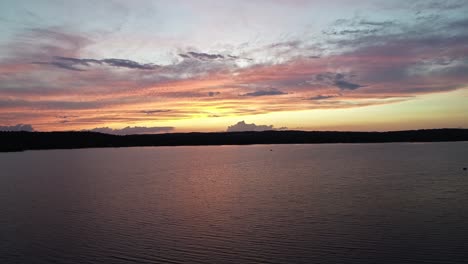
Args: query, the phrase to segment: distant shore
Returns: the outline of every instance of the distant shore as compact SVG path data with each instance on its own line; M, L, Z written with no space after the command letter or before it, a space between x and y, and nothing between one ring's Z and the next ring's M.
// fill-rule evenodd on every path
M424 130L393 131L387 132L347 132L325 131L273 131L251 132L226 132L204 133L177 133L134 135L121 136L92 132L0 132L0 152L10 152L30 150L61 149L94 148L118 147L153 146L184 146L207 145L239 145L262 144L309 144L332 143L379 143L402 142L433 142L468 141L468 129L428 129Z

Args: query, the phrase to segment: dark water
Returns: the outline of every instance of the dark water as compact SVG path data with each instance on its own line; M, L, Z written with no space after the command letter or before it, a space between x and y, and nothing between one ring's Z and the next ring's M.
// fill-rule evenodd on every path
M32 151L0 154L0 263L468 263L468 172L461 169L468 166L468 142L462 143L400 144L307 145L180 147Z

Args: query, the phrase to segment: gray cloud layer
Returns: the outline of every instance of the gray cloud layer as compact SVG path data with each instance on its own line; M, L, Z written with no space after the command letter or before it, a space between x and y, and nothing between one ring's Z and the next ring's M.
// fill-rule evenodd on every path
M349 82L343 80L339 80L335 82L335 84L336 86L343 90L355 90L359 88L364 87L364 86L357 84Z
M16 124L18 125L8 126L0 126L0 131L22 131L33 132L34 130L32 126L33 125L27 124Z
M228 126L227 131L228 132L233 132L252 131L263 131L274 130L273 125L259 125L253 124L255 123L249 124L245 123L245 121L241 121L236 124L231 126Z
M287 93L274 89L270 90L260 90L253 92L240 95L243 96L254 96L252 97L261 96L267 96L278 95L282 95L287 94Z
M148 115L159 113L164 113L171 112L171 110L144 110L140 112Z
M332 95L318 95L310 98L308 99L310 100L324 100L334 98L338 96Z
M98 60L99 59L83 59L67 57L55 56L53 61L47 62L32 62L35 64L47 64L55 66L64 69L78 71L84 71L84 69L78 67L89 67L95 65L104 65L123 68L143 70L153 70L158 68L159 66L155 64L142 64L131 60L111 58Z
M225 58L223 55L219 54L197 53L199 52L188 52L184 54L179 54L181 57L186 58L190 58L202 60L208 60L223 59Z

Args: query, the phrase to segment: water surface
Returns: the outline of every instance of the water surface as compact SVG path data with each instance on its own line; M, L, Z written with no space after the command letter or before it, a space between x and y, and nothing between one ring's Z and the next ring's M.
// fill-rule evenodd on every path
M280 145L176 147L160 147L32 151L0 154L0 263L465 263L468 255L468 172L461 169L468 166L468 142L463 143Z

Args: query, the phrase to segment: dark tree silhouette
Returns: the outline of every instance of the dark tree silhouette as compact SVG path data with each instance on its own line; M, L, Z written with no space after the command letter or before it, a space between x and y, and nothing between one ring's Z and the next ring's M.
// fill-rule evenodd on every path
M121 136L92 132L0 132L0 152L46 149L98 148L109 147L154 146L229 145L268 144L300 144L323 143L372 143L395 142L431 142L454 141L468 141L468 129L430 129L426 130L396 131L390 132L336 132L278 131L244 132L198 133L175 133L144 135L131 135Z

